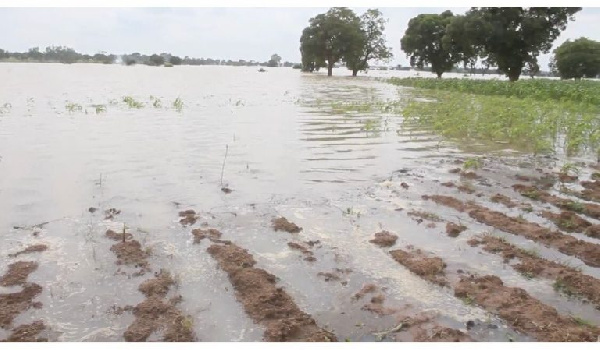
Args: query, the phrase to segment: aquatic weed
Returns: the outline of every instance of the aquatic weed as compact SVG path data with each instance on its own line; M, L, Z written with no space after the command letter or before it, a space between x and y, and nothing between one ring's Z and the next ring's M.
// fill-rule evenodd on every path
M126 103L131 110L133 108L140 109L144 107L144 104L141 102L137 101L131 96L124 96L122 100L122 101Z
M173 103L172 105L174 109L178 112L180 112L183 110L184 104L181 98L179 97L177 97Z

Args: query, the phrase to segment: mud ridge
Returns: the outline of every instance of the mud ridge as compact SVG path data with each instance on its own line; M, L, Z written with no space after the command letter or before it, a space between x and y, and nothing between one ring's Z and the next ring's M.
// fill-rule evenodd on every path
M194 243L200 243L203 239L216 240L221 238L222 234L221 232L215 229L209 228L211 229L194 229L192 230L192 234L194 237Z
M570 317L562 316L553 308L532 297L524 289L505 286L498 276L488 275L481 277L470 276L461 278L455 288L455 296L476 304L506 320L514 329L530 335L540 341L559 342L573 341L580 342L596 342L600 333L600 328L593 326L585 325Z
M542 211L541 216L551 221L560 229L566 232L574 232L581 233L586 231L588 227L592 226L592 223L582 218L575 213L571 211L562 211L558 214L548 211Z
M312 251L302 244L301 244L294 242L288 242L287 244L291 249L300 251L300 252L305 256L303 260L307 261L312 262L316 261L316 257L315 259L314 254Z
M448 222L446 225L446 232L448 236L453 237L458 237L461 233L467 229L467 227L463 225L456 224L452 222Z
M469 241L470 245L475 246L482 245L482 250L495 254L501 254L506 264L514 259L519 259L518 263L511 266L516 270L528 278L540 277L548 279L555 280L555 289L568 295L575 295L586 299L600 309L600 280L588 275L584 275L580 270L551 261L538 256L536 252L528 251L519 248L498 237L487 235L479 239L473 239Z
M468 212L469 216L479 222L496 228L505 232L521 236L554 248L563 253L569 255L574 256L580 259L586 264L593 267L600 267L600 245L576 239L576 238L559 232L550 230L535 223L532 223L524 219L510 217L500 212L492 211L487 208L471 202L465 203L452 197L436 195L425 197L439 204L451 207L459 211Z
M44 244L36 244L29 246L23 250L20 251L12 254L7 255L12 258L16 257L22 254L27 254L37 252L42 252L47 250L48 246Z
M180 211L178 214L180 218L179 223L183 226L189 226L195 224L197 220L198 216L197 216L195 211L191 209L189 209L184 211Z
M180 298L176 297L168 300L166 298L171 286L175 285L175 282L167 271L161 270L154 278L147 280L140 285L138 289L141 293L145 295L146 299L134 307L130 309L135 317L134 321L127 329L124 334L125 340L131 342L139 342L146 341L151 334L159 330L163 330L162 341L169 342L191 342L196 340L192 326L192 322L190 318L184 316L176 306Z
M42 321L34 321L33 323L19 326L13 329L11 335L4 341L11 342L46 342L49 340L46 338L41 338L37 336L47 328Z
M254 267L256 263L251 254L231 242L230 244L212 244L207 250L212 257L216 260L220 268L227 273L230 281L234 287L237 300L242 304L249 317L266 327L264 341L316 341L321 342L338 340L333 334L319 327L311 316L301 311L290 296L281 288L276 286L276 277L262 269Z
M39 295L42 291L42 287L38 284L26 282L29 275L38 268L38 264L34 262L28 262L20 261L10 265L8 270L0 279L2 286L23 286L20 292L0 294L0 327L5 328L9 328L12 324L13 320L21 313L32 307L37 308L41 308L41 303L37 302L33 302L33 299Z
M446 265L439 257L428 257L425 253L418 249L416 250L402 250L398 249L398 250L389 251L392 258L412 272L426 280L441 286L448 286L448 282L445 276L445 269Z
M510 197L497 193L490 198L491 201L495 203L499 203L507 207L508 208L514 208L518 206L518 203L514 202Z

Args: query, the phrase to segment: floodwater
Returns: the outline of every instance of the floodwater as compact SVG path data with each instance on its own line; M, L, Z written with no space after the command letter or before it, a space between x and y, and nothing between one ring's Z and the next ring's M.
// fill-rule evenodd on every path
M0 64L0 106L7 104L0 117L0 271L17 259L39 261L40 267L29 278L43 287L41 308L28 310L17 317L15 325L42 319L47 326L46 337L58 341L123 341L123 333L134 318L130 313L114 313L114 308L138 304L144 297L136 288L149 276L121 276L105 232L108 227L120 232L124 227L149 250L151 270L167 269L177 278L182 312L191 316L195 333L200 341L261 341L264 329L245 315L226 276L206 251L208 243L193 244L191 228L179 225L177 212L191 208L200 214L198 224L205 222L254 255L259 267L271 272L303 311L342 340L375 340L373 334L395 326L397 319L364 311L352 297L365 283L373 283L385 289L387 306L435 313L444 326L466 330L466 321L475 320L477 325L469 334L478 341L530 340L482 309L455 298L451 290L432 285L395 262L385 251L367 241L383 228L400 236L396 247L412 245L444 258L450 271L460 269L479 274L495 274L512 286L519 286L565 315L577 315L598 325L600 312L585 304L559 296L547 280L528 280L502 263L502 258L466 245L467 239L492 229L420 198L422 194L451 193L437 184L458 177L447 170L457 166L452 161L478 155L503 158L503 163L495 163L490 187L477 185L488 195L500 192L516 196L500 186L509 172L534 173L533 168L517 168L523 163L556 167L562 159L535 159L510 149L490 151L479 145L447 142L425 130L403 128L401 115L389 112L343 112L330 108L335 103L393 101L410 91L372 78L412 73L403 72L370 72L367 77L350 78L340 69L332 79L320 74L305 74L290 68L276 68L260 74L255 68L225 67L127 67L116 65ZM468 223L469 229L458 238L447 237L442 224L430 229L405 214L411 210L435 211L443 219ZM301 254L287 247L289 241L321 240L315 251L316 262L303 261ZM544 256L580 264L577 260L532 242L498 232L512 242L535 247ZM304 228L298 236L271 230L271 219L282 215ZM13 258L6 256L34 243L47 243L49 251ZM337 268L353 270L338 281L327 281L316 275ZM143 108L130 108L122 100L126 95L146 104ZM122 212L112 220L105 220L102 210L115 207ZM583 266L585 272L600 278L600 269ZM172 104L178 97L184 102L180 112ZM528 220L547 223L533 214L525 214ZM220 190L223 185L233 191L228 195ZM495 204L494 210L510 212ZM0 329L0 340L8 331Z

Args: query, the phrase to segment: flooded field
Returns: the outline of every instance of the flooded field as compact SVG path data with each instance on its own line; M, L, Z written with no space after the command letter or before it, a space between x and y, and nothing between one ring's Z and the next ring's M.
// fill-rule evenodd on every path
M372 76L388 77L402 72L371 72L368 77L326 76L282 68L260 73L253 68L211 67L126 67L118 65L0 64L0 257L0 340L70 341L598 341L600 327L600 170L594 157L532 156L502 144L450 142L421 127L403 125L402 115L386 105L412 94L413 88L393 86ZM339 106L353 102L380 107L349 111ZM575 163L578 175L559 173Z

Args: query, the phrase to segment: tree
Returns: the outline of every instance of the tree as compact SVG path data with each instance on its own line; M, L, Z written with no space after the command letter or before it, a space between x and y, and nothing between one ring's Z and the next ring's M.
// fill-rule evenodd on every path
M345 56L346 66L353 71L353 76L357 76L357 72L368 69L368 61L373 59L387 61L392 57L391 49L386 45L386 41L384 35L385 25L387 21L382 17L382 13L377 9L369 9L360 17L361 27L361 38L356 38L352 41L356 46L354 51Z
M566 27L568 21L574 19L573 15L582 9L580 8L561 8L557 7L535 8L505 7L483 7L481 8L473 8L467 12L471 26L468 34L477 38L477 43L482 49L482 55L489 63L497 66L500 71L507 75L510 81L515 81L519 79L523 69L527 65L533 67L537 66L537 58L540 53L549 53L553 42Z
M583 77L590 78L594 78L600 74L600 42L599 42L582 37L573 41L568 40L564 43L554 50L554 56L552 60L552 66L562 79L580 79Z
M344 7L336 7L329 10L324 14L320 14L310 19L309 26L304 29L300 39L303 69L310 71L323 67L327 67L328 71L328 76L332 76L332 69L337 62L354 51L357 45L356 40L362 38L360 19L356 16L352 10Z
M180 57L176 56L171 56L169 62L173 65L181 65L183 61Z
M421 14L413 18L409 21L407 30L401 40L401 49L410 57L411 66L415 66L421 69L430 64L431 66L431 71L437 74L440 79L443 73L451 70L456 60L456 56L453 57L451 49L442 43L446 34L446 29L453 19L453 15L451 11L445 11L441 14Z
M267 64L270 67L279 67L282 57L277 54L273 54Z
M153 54L149 59L148 65L157 66L162 66L164 63L164 57L161 56L156 54Z
M469 17L462 15L455 15L450 21L446 27L444 36L442 38L442 45L443 49L449 52L453 63L462 63L465 70L469 67L473 71L476 63L481 51L481 47L478 44L476 32L472 30L474 23L470 21Z

